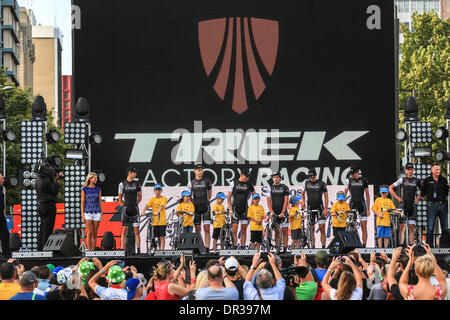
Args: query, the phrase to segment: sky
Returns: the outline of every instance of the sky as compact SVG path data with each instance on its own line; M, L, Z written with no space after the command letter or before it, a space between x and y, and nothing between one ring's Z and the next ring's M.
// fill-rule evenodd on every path
M72 22L71 17L71 0L17 0L20 5L33 10L36 20L37 25L41 24L43 26L54 26L59 28L63 34L62 43L63 47L62 56L62 75L72 75L72 45L71 26Z

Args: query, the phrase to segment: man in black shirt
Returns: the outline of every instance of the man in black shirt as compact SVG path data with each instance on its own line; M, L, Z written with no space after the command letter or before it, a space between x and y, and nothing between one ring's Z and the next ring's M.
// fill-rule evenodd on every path
M271 216L277 216L277 221L280 225L282 229L284 250L285 253L288 245L288 241L289 221L287 218L288 216L287 212L289 200L289 187L284 184L280 184L282 179L281 174L278 172L272 175L273 183L270 187L270 192L267 198L267 204L270 211ZM280 244L280 236L278 230L276 232L276 244L278 248Z
M428 211L427 218L427 243L432 247L434 246L433 235L435 220L438 216L440 222L441 230L448 230L448 203L447 198L449 190L449 186L447 178L444 178L440 173L441 168L439 164L434 164L431 169L432 175L427 178L423 181L422 194L423 198L427 201L427 207Z
M192 195L193 199L194 209L195 207L194 224L196 233L201 233L202 216L203 218L203 227L205 235L205 246L208 252L209 251L210 241L210 228L211 220L210 200L212 196L212 182L208 179L203 177L203 168L202 164L195 164L194 168L195 178L188 183L188 188Z
M36 182L36 189L38 205L38 210L41 221L38 237L38 251L42 251L48 239L53 232L56 215L56 208L57 196L61 187L61 181L63 176L63 172L53 175L53 170L45 170L45 172L39 173ZM56 182L53 181L55 175L57 178Z
M350 170L350 177L346 180L344 193L346 197L349 190L351 198L350 203L350 208L358 210L360 217L362 236L362 243L365 248L367 240L367 220L370 215L370 198L368 186L368 180L360 175L360 171L358 167L352 166Z
M246 244L247 228L248 220L247 216L248 204L248 200L255 192L253 185L249 181L250 174L248 170L245 169L241 171L240 177L238 180L231 182L227 198L228 207L228 211L233 212L232 225L232 229L234 245L235 247L237 243L237 236L238 232L239 222L241 222L241 248L244 249Z
M5 216L5 212L6 202L5 197L4 186L5 180L2 174L0 174L0 239L2 247L2 253L5 258L9 258L11 255L9 247L9 236L10 236Z
M409 235L408 237L409 245L412 245L414 241L417 210L417 204L420 199L420 191L421 181L414 176L414 165L411 163L406 163L405 170L406 176L399 179L394 183L390 185L389 189L390 193L397 201L403 205L404 217L400 218L399 245L403 244L404 238L404 234L406 227L406 217L408 217L408 231ZM401 185L401 198L394 192L394 188L400 187ZM419 191L419 195L416 197L418 189Z
M140 183L136 179L139 171L135 168L131 167L127 169L127 179L119 184L118 194L119 202L122 207L122 223L121 244L121 248L124 249L125 247L128 228L131 224L133 228L135 240L135 244L137 249L137 254L140 254L140 238L139 229L140 225L139 216L139 210L138 205L142 199L142 192Z
M309 179L305 180L303 184L302 190L302 208L305 209L305 193L308 199L307 210L317 210L320 212L312 214L311 218L313 223L318 223L321 236L321 240L322 248L325 248L326 244L325 224L328 214L328 196L327 187L325 183L317 178L317 173L315 169L311 168L308 172ZM315 232L314 230L313 235L312 243L315 243ZM325 203L323 203L322 196L325 200Z

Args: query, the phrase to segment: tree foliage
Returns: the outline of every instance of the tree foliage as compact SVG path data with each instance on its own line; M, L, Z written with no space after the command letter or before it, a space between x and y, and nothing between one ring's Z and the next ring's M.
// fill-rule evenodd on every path
M19 87L14 87L14 84L8 81L7 77L1 69L0 72L0 87L13 86L15 89L3 91L3 96L6 106L6 111L7 129L13 130L16 135L16 142L6 142L6 173L3 175L13 175L19 178L19 171L27 169L27 165L22 164L21 159L21 123L24 121L30 121L31 117L31 105L33 101L33 96L31 88L25 90ZM7 211L9 214L9 208L16 204L20 204L21 200L21 187L13 188L7 186L6 199L8 208ZM64 159L64 144L62 138L57 144L49 144L48 149L49 156L54 155L58 155ZM48 126L49 130L53 129L58 131L63 137L61 130L56 127L53 123L50 113L48 113Z
M399 67L399 77L400 89L405 89L414 90L419 107L419 120L432 123L433 133L436 128L445 125L446 104L449 97L450 87L450 19L445 20L441 20L436 12L430 11L419 15L416 11L412 16L412 30L410 31L406 25L402 24L401 29L405 40L401 46L402 55ZM410 93L401 93L399 102L400 104L400 126L403 127L403 111L406 100ZM441 150L445 150L445 141L438 141L435 139L432 146L434 152ZM425 159L426 163L433 162L433 158Z

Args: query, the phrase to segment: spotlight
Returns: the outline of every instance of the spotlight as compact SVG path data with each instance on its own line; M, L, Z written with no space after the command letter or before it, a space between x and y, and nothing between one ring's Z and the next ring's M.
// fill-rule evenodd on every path
M447 112L446 113L445 119L450 120L450 96L447 102L446 107Z
M65 157L66 159L77 160L83 160L85 157L83 150L80 150L66 149Z
M98 133L92 133L90 137L89 138L90 143L96 145L97 145L101 144L103 140L101 135Z
M449 135L449 134L448 130L444 127L440 127L436 129L435 133L435 137L440 140L445 140Z
M435 155L435 159L440 162L442 161L446 161L450 160L450 153L442 151L437 151Z
M111 250L115 249L115 242L113 233L109 231L105 232L101 241L101 248L104 250Z
M413 150L413 157L427 157L431 156L432 151L431 147L414 147Z
M17 177L13 176L9 176L5 177L5 184L4 182L5 187L17 187L19 185L19 181Z
M54 143L58 142L61 138L61 137L60 133L55 130L48 131L50 132L46 134L46 140L50 143Z
M43 97L41 96L36 96L34 101L32 105L32 120L37 121L46 121L47 119L47 107Z
M94 172L98 175L98 179L100 183L104 183L106 180L106 175L102 172L104 171L98 170L94 170Z
M396 139L401 142L406 140L407 138L407 134L405 130L404 129L400 129L397 133L396 135Z
M75 106L75 122L89 122L90 112L90 107L85 97L80 97L78 100L77 104Z
M418 121L418 105L416 100L414 97L410 96L407 100L405 105L404 110L405 121Z
M4 130L3 133L3 139L6 141L10 142L14 142L16 140L16 136L14 132L11 130Z

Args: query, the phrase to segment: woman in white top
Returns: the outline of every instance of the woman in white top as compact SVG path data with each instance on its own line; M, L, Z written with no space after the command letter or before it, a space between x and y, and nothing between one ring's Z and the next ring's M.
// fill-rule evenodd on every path
M328 296L333 300L362 300L363 292L363 283L359 271L349 257L345 256L337 258L336 256L333 260L324 277L322 283L322 287ZM342 271L339 279L338 286L337 290L333 288L329 285L329 281L331 276L331 273L338 267L340 263L347 265L352 269L353 273L348 271ZM339 259L343 259L345 261L337 260Z

